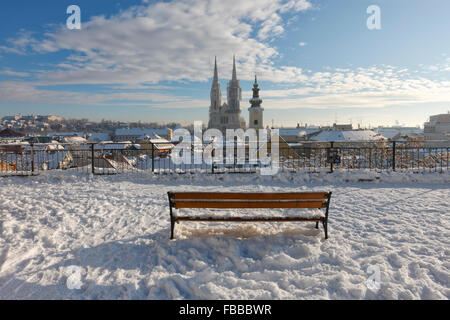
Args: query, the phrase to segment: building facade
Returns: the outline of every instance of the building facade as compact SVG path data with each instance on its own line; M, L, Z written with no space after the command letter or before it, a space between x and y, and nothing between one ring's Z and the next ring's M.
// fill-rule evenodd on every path
M241 128L245 130L246 125L244 120L241 116L240 104L242 96L242 92L238 78L237 80L235 60L233 56L233 62L232 79L229 81L227 89L227 102L222 104L222 95L219 80L217 66L217 61L215 58L214 75L210 95L211 104L209 110L209 117L208 128L214 128L219 130L224 134L226 133L226 129L237 129Z
M450 145L450 113L442 114L430 116L429 121L424 123L424 142L425 146L430 147L436 146L437 147L446 147Z
M113 141L118 142L131 141L129 142L135 143L139 140L149 137L153 139L160 137L164 138L168 138L172 139L172 130L168 128L132 128L128 129L116 129L114 134L112 137Z

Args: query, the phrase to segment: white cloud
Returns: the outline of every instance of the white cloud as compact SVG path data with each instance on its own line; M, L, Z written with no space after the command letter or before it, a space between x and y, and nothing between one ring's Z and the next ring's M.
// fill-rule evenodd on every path
M7 68L6 69L0 70L0 75L4 75L16 77L27 77L31 74L24 72L19 72L11 70Z
M266 99L264 104L271 109L295 109L301 108L324 109L357 108L380 108L392 106L411 106L416 104L446 102L450 102L450 84L433 90L391 90L384 92L365 92L343 93L316 95L299 98L294 98Z
M281 24L282 19L281 18L278 14L274 13L273 13L271 17L263 22L261 27L258 33L258 38L262 40L266 40L266 39L271 37L275 37L283 33L284 29Z
M228 78L231 72L231 57L236 54L239 65L238 71L240 79L250 79L255 71L260 75L260 79L270 79L275 82L294 81L301 79L301 69L294 67L274 67L272 60L279 55L277 50L265 41L284 33L284 22L280 15L288 11L292 14L310 9L312 4L305 0L265 0L253 1L231 0L179 0L170 2L161 2L130 8L116 15L107 18L102 16L94 17L89 21L83 22L81 30L69 30L63 26L53 32L45 34L44 39L39 41L32 38L30 34L24 34L20 41L10 42L11 46L8 50L16 50L23 52L29 48L41 53L69 50L74 53L65 61L58 64L56 70L51 70L41 75L39 79L48 84L66 84L153 83L178 80L205 81L211 77L212 62L213 56L218 55L221 77Z
M0 52L11 53L16 54L23 55L33 46L38 44L37 40L33 38L33 32L21 29L16 36L12 38L8 38L5 40L8 46L0 46Z
M317 109L336 108L380 108L390 106L408 106L424 103L450 102L450 81L433 80L425 77L412 77L407 69L397 68L391 66L375 67L357 68L353 70L337 68L328 72L316 72L307 77L301 86L287 89L265 90L264 83L260 83L262 97L265 105L272 109L313 108ZM249 99L252 91L244 91L243 95L244 99Z
M417 104L442 102L446 103L450 102L450 81L434 80L421 76L411 75L409 70L390 66L375 66L366 68L357 68L353 70L341 68L330 69L326 72L316 72L308 75L296 74L297 69L281 68L280 73L291 74L293 78L301 78L297 83L291 83L288 89L269 89L265 86L270 82L259 81L264 105L268 109L283 109L306 108L322 109L337 108L380 108L390 106L411 106ZM209 100L196 99L186 96L182 97L159 93L157 91L174 88L160 85L136 84L119 84L107 86L114 92L110 93L93 93L46 90L40 88L41 82L32 82L6 81L0 83L0 95L3 101L51 103L55 104L104 105L135 105L150 106L154 108L208 108ZM249 89L243 92L243 110L252 93Z
M299 46L301 46L302 47L307 45L307 43L305 42L299 42Z
M408 105L431 102L449 102L450 85L448 81L433 80L416 71L388 66L375 66L367 68L325 68L323 72L304 72L301 68L293 66L275 66L273 61L279 54L276 48L270 45L270 40L284 32L283 14L287 12L300 12L312 8L307 0L267 0L253 1L231 0L179 0L171 2L159 2L131 8L111 17L97 16L83 23L81 30L68 30L63 26L44 36L43 40L36 40L31 33L22 30L16 39L8 39L9 46L0 47L0 51L24 54L32 49L36 52L45 53L67 50L72 53L63 61L59 61L49 70L37 74L38 81L32 83L14 81L0 82L0 95L4 101L41 102L68 104L107 105L148 105L159 108L173 107L177 108L208 107L209 101L148 92L150 84L154 89L160 81L206 81L212 77L213 56L218 55L220 77L228 79L231 75L232 55L236 54L238 61L238 78L250 81L256 71L262 89L261 94L267 107L272 109L301 108L382 107L390 105ZM104 84L115 92L101 94L65 91L45 90L38 86L62 84ZM426 75L434 72L450 70L450 58L444 58L445 62L435 67L421 66ZM264 82L290 84L289 89L266 90ZM4 69L0 73L13 75L14 71ZM251 91L245 91L243 107ZM303 47L307 42L300 42Z
M122 90L118 92L110 93L101 93L79 92L60 90L59 91L40 88L38 83L32 82L8 81L0 82L0 90L1 102L14 102L39 103L77 105L140 105L149 106L152 104L158 104L177 103L188 100L190 98L158 93L148 92L138 92L126 90Z

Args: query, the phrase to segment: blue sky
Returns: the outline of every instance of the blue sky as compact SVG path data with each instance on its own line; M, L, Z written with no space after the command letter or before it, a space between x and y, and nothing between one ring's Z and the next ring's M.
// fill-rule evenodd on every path
M367 125L422 125L431 114L443 113L450 109L450 2L443 0L410 0L369 1L361 0L325 1L307 0L271 0L249 1L238 0L128 1L29 1L17 0L3 3L0 13L0 116L18 113L57 114L66 117L78 118L152 121L189 123L195 120L207 121L214 56L217 55L223 97L226 101L226 84L231 75L232 56L236 53L238 74L243 92L242 113L246 119L254 74L258 74L265 111L265 124L292 126L298 123L327 125L335 122ZM82 30L70 30L66 28L67 6L77 4L81 10ZM381 12L381 30L368 30L366 21L370 15L365 11L369 5L379 5Z

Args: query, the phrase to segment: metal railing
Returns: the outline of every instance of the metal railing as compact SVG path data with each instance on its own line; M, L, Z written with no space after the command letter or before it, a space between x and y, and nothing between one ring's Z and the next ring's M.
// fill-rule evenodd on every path
M250 163L251 153L245 145L244 157L237 158L237 146L233 149L222 147L223 159L230 158L227 162L218 161L195 163L196 151L203 154L204 146L187 148L192 160L180 164L174 160L174 150L158 144L149 144L146 148L136 145L106 144L89 143L80 145L58 144L42 144L16 145L0 144L0 176L18 175L22 176L35 175L47 170L74 170L78 172L97 174L112 174L132 172L171 173L255 173L272 164L259 161L259 157L263 151L259 150L254 162ZM279 148L278 172L332 172L336 170L410 171L415 172L443 172L449 170L450 160L450 145L426 146L422 143L399 142L303 142L291 144L280 143ZM213 156L219 154L217 147L213 152Z

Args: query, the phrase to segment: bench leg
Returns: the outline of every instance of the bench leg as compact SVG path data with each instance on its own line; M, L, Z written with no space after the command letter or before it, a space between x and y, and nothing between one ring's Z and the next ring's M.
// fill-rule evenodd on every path
M324 228L325 235L325 239L328 239L327 225L327 221L323 221L322 223Z
M170 238L171 240L174 239L174 230L175 222L172 218L171 220L171 236Z

